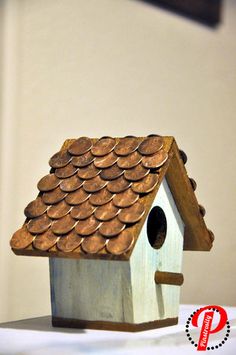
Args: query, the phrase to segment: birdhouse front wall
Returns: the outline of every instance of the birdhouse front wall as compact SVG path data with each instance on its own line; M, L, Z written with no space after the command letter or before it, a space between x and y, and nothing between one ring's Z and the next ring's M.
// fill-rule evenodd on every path
M147 228L148 218L144 224L133 252L129 261L81 259L50 258L50 276L51 288L52 316L56 318L95 321L105 321L134 324L178 317L180 287L171 285L157 285L154 280L155 271L181 272L183 245L183 234L184 226L177 209L167 184L164 180L153 203L152 207L158 206L162 208L165 213L167 224L167 231L164 245L158 250L154 249L148 241Z
M154 249L147 240L147 229L148 219L146 220L133 252L130 260L132 289L133 319L134 323L140 323L178 317L180 290L180 286L161 284L163 285L157 285L154 280L155 271L160 271L180 273L182 265L183 243L184 225L176 206L165 178L159 189L150 211L156 206L161 207L164 212L166 217L167 227L166 237L164 243L160 249Z

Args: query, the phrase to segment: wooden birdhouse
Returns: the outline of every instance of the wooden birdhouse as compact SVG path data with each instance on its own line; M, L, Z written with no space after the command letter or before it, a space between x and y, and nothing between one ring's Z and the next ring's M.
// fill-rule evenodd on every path
M181 270L183 250L208 251L212 248L213 234L206 227L204 220L204 208L198 205L194 192L196 185L193 179L189 179L185 167L186 155L179 150L173 137L163 137L156 135L145 137L138 137L129 136L122 138L103 137L99 139L92 139L85 137L66 141L61 150L50 159L51 172L38 182L39 195L25 208L26 222L13 236L10 243L15 255L49 256L52 312L52 324L58 326L133 331L149 329L177 324L178 318L180 287L183 282Z

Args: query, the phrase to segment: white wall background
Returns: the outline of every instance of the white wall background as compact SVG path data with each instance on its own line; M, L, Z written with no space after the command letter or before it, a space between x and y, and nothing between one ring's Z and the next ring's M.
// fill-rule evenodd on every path
M0 264L0 321L50 314L48 260L41 258L17 257L10 251L9 242L11 235L24 222L23 209L37 194L36 184L40 177L48 172L47 160L57 150L65 139L85 135L97 137L107 134L116 136L129 134L142 135L157 133L175 136L180 147L186 151L189 157L187 168L190 175L198 181L197 197L207 210L206 222L216 235L214 247L211 253L184 252L184 268L185 282L182 288L182 302L207 304L236 305L236 288L235 265L236 249L235 226L235 194L236 66L236 1L226 0L223 24L215 31L144 3L132 0L84 0L6 0L0 2L0 49L2 59L0 63L1 95L1 203Z

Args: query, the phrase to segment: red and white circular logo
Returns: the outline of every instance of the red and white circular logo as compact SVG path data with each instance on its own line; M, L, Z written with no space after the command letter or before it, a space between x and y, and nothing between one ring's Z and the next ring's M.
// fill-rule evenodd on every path
M186 334L189 340L194 347L199 351L213 350L222 347L229 338L230 330L230 325L226 311L222 307L215 305L209 305L196 310L191 314L186 323L185 328ZM196 332L195 328L190 329L191 325L200 331Z

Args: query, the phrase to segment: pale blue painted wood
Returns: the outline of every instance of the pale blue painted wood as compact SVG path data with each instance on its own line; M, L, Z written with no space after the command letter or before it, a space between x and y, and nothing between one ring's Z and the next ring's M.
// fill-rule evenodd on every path
M152 207L157 206L161 207L164 211L167 219L167 233L165 241L162 247L158 250L153 249L147 240L147 219L143 227L131 257L131 277L133 301L133 305L134 323L139 323L168 318L177 317L179 304L180 287L169 285L155 285L154 276L156 270L172 272L181 272L182 257L183 251L183 238L184 226L171 194L165 179L160 187L157 195L153 203Z
M123 261L72 259L50 258L50 271L52 310L53 316L86 320L100 320L118 322L139 323L178 316L180 286L156 285L154 281L154 274L157 269L165 271L180 272L183 248L183 224L180 217L166 182L163 181L153 205L162 207L166 214L168 227L166 241L160 250L153 249L149 244L146 231L147 221L143 227L141 233L129 262Z

